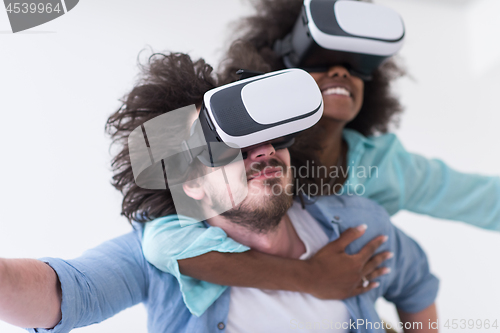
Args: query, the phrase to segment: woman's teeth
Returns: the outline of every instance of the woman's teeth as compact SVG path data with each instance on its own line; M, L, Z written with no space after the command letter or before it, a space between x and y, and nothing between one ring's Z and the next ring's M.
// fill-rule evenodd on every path
M347 89L340 87L335 87L333 88L329 88L324 91L323 90L323 95L334 95L332 94L342 95L350 97L351 96L349 91Z

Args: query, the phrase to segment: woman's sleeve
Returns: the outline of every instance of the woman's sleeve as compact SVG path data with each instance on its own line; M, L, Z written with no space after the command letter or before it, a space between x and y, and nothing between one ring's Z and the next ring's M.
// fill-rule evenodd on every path
M231 239L220 227L206 227L203 222L198 222L183 216L171 215L146 223L143 235L143 251L147 261L160 270L172 274L179 282L184 302L192 314L199 316L224 292L227 287L195 279L181 274L179 270L178 260L195 257L213 251L232 253L246 252L249 248Z
M364 164L375 165L377 173L372 173L372 177L366 180L367 196L373 199L385 207L391 215L402 209L439 218L461 221L483 228L500 231L500 177L486 176L459 172L449 167L439 159L428 159L419 155L407 152L397 138L393 134L374 139L377 153L368 153Z
M101 322L127 308L147 300L148 282L148 265L142 254L140 240L137 234L131 233L104 243L96 248L86 251L81 257L71 260L64 260L56 258L44 258L40 259L54 269L60 281L62 290L62 301L61 305L62 319L53 329L28 329L29 332L48 333L65 333L77 328Z

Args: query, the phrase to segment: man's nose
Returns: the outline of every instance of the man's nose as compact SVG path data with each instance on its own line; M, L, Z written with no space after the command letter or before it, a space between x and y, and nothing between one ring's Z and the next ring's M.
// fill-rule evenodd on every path
M252 149L252 150L248 151L247 153L248 158L252 161L264 161L268 159L274 155L275 151L274 147L270 144L265 144Z
M338 66L333 66L328 69L327 74L330 77L339 77L348 78L350 77L350 73L349 72L345 67L336 65Z

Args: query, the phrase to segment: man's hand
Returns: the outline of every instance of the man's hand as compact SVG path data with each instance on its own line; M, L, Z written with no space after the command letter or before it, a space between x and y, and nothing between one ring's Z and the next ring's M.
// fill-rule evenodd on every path
M308 281L304 281L305 288L304 291L320 299L343 299L358 295L379 286L377 282L370 282L367 286L363 286L363 278L370 281L382 275L389 273L391 269L384 267L377 268L382 262L392 257L392 253L388 252L384 252L373 256L376 250L387 240L387 236L380 236L373 239L367 244L355 255L350 255L345 252L346 247L352 242L362 236L366 229L366 225L362 225L356 228L351 228L342 233L338 239L330 243L317 252L312 258L306 261L308 265Z

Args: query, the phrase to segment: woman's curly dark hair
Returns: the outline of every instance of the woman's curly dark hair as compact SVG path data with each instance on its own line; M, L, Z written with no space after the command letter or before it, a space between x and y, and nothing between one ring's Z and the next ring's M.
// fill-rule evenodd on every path
M140 65L142 74L141 78L131 92L122 99L123 105L107 119L106 130L113 140L112 144L119 150L112 160L112 185L122 193L124 197L122 203L122 214L130 220L145 222L158 217L176 213L170 190L152 190L139 187L134 180L128 144L128 137L132 131L146 122L164 113L193 104L200 105L205 92L217 86L217 78L213 73L213 68L202 59L193 62L188 55L180 53L173 53L169 54L153 54L146 65Z
M300 12L304 0L251 0L257 14L241 19L237 24L237 39L231 44L220 69L222 83L228 83L237 79L236 71L241 68L265 72L286 69L283 63L273 50L275 41L284 37L291 31ZM357 117L345 126L357 131L366 136L378 133L384 133L389 130L389 126L403 109L398 99L392 94L390 85L393 80L405 74L404 70L399 67L392 58L373 73L373 79L365 83L363 105Z

